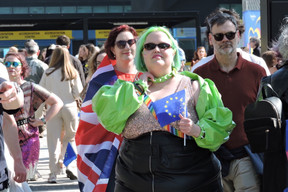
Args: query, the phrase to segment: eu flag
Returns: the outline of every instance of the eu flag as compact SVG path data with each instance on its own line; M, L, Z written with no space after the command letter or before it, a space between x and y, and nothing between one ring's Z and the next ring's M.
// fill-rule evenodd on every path
M72 147L70 143L68 143L65 155L64 160L63 162L66 167L74 160L77 158L76 154Z
M182 114L185 118L185 89L168 96L156 101L152 104L159 122L162 128L163 127L175 121L180 120L179 114Z

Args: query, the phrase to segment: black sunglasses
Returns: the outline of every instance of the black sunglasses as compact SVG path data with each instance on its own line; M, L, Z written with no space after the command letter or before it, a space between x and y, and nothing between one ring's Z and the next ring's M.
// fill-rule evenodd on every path
M223 33L219 33L215 34L215 35L211 33L214 37L215 40L218 41L222 41L225 35L228 40L233 40L235 37L237 31L235 32L228 32L224 34Z
M14 62L6 61L4 64L7 68L11 66L16 68L17 67L23 65L19 62Z
M130 47L134 44L136 43L136 39L130 39L126 41L124 40L120 40L116 42L117 47L120 49L124 49L124 47L125 49L127 42Z
M146 43L145 45L144 43L144 48L147 50L152 50L156 48L156 46L160 49L164 49L165 50L171 47L171 45L167 43L161 43L157 44L153 43Z

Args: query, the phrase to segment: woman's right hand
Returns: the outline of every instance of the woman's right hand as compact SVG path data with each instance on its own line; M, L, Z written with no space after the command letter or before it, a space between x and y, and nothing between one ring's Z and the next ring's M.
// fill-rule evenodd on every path
M149 87L152 83L153 80L154 82L154 77L151 73L147 72L144 72L140 77L139 75L139 79L143 80L143 82L147 84Z

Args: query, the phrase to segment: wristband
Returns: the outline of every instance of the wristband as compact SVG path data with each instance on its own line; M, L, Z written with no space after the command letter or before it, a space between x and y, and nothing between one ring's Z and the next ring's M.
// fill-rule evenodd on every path
M146 92L148 90L148 86L147 83L146 83L142 80L138 80L134 82L133 83L136 90L136 94L139 96Z
M136 83L134 83L135 90L137 95L139 96L143 94L144 93L144 89L140 84Z
M198 137L197 138L204 139L206 135L206 131L201 127L199 125L199 121L194 125L198 125L198 126L200 129L200 133ZM197 137L193 137L195 138Z
M46 119L44 117L40 119L45 125L46 123Z

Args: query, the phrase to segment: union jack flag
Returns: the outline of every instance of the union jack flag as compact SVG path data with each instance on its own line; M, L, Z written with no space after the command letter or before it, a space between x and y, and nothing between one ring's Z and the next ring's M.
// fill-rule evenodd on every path
M96 92L104 85L113 85L118 78L129 81L133 81L136 75L125 74L114 70L115 61L112 61L106 56L97 70L93 75L89 84L86 96L81 107L79 126L75 138L78 152L77 159L78 175L79 187L81 192L105 192L109 181L110 174L114 164L122 141L122 137L111 132L109 132L98 122L96 113L92 109L92 99Z

